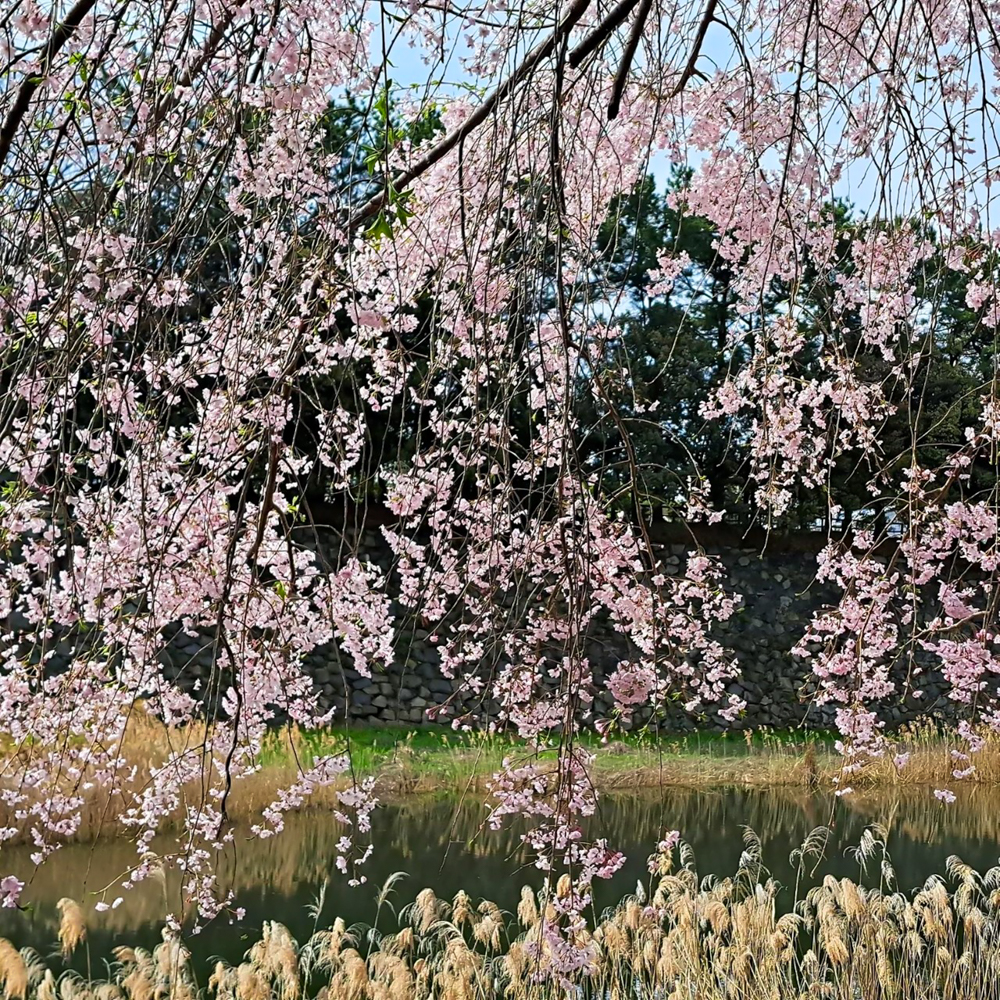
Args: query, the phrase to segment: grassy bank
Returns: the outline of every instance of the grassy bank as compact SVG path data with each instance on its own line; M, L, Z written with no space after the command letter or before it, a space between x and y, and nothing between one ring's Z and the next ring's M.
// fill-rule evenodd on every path
M679 735L642 732L604 743L595 734L581 733L575 741L594 753L594 782L601 789L634 789L667 785L714 787L739 785L761 787L831 787L849 780L843 773L844 759L835 749L835 734L798 731L757 730L740 733L699 733ZM296 760L310 762L320 755L350 749L357 773L376 776L383 794L480 791L505 759L556 761L556 749L529 757L523 741L497 734L457 733L447 730L377 728L319 732L283 731L272 734L263 754L264 769L286 770ZM850 784L859 789L906 785L948 786L955 783L953 749L960 744L952 735L929 725L900 729L883 759L869 763L861 774L850 777ZM1000 785L1000 737L985 734L986 745L975 757L976 772L965 783ZM897 756L906 756L905 766L896 765Z
M848 779L842 774L844 759L835 750L832 735L798 732L757 731L744 733L672 735L649 732L629 734L606 744L593 734L581 734L577 741L594 752L593 781L603 791L676 787L702 789L736 786L831 791L848 783L860 792L905 786L947 787L955 785L951 750L957 742L928 726L899 732L887 756ZM501 734L459 733L446 729L342 728L308 732L292 727L272 732L263 745L257 773L235 781L227 805L229 816L238 822L253 819L320 756L350 752L355 779L374 777L379 796L390 801L417 794L483 795L490 778L507 759L517 762L537 760L520 740ZM123 756L140 767L134 787L141 788L145 775L180 747L196 754L205 731L167 730L147 718L138 717L123 746ZM129 790L110 801L96 784L87 794L84 820L77 839L88 840L99 831L113 829L116 816L129 801ZM1000 738L987 735L985 748L975 758L977 770L963 784L1000 785ZM317 789L306 806L330 807L339 786ZM556 749L542 753L539 760L556 763ZM908 764L900 769L893 761L897 754L908 755ZM203 789L192 787L190 801L196 804Z
M595 754L593 774L596 785L604 789L649 787L664 784L720 786L735 784L774 785L805 785L838 771L840 758L833 749L834 737L827 734L760 732L742 734L629 734L606 743L593 733L577 735L576 743ZM297 760L313 761L317 756L349 749L358 774L377 775L380 790L388 795L442 791L483 790L490 776L501 767L504 759L555 761L558 753L554 748L537 755L529 752L521 740L500 734L458 733L443 729L380 728L376 729L338 729L322 732L284 731L273 733L262 754L265 767L285 768Z

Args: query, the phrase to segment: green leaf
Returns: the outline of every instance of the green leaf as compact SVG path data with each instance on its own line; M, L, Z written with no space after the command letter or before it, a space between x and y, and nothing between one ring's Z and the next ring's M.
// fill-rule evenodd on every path
M384 125L388 126L390 121L390 114L391 108L390 104L389 91L392 81L387 80L374 104L374 109Z
M370 239L376 240L384 236L391 239L393 235L393 231L391 221L387 214L384 210L380 210L376 218L370 227L365 232L366 237Z

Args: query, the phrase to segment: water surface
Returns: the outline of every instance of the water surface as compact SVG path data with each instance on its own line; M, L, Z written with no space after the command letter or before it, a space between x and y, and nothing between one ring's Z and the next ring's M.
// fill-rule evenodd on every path
M901 889L910 890L933 873L944 873L947 856L954 854L981 871L997 864L1000 857L1000 790L973 787L952 806L941 804L925 789L839 798L797 790L692 790L669 788L649 792L606 796L586 833L604 838L629 856L626 865L613 879L598 886L596 905L604 907L634 889L638 879L648 884L646 858L665 829L677 828L695 850L699 874L724 876L736 870L743 847L742 828L749 825L762 837L764 864L781 883L791 886L796 876L787 856L816 825L834 828L827 855L811 877L814 882L827 874L860 878L859 864L845 849L857 844L866 825L876 821L890 830L888 847ZM485 827L485 807L477 801L416 797L380 808L374 817L375 853L366 866L369 884L351 889L334 870L335 844L342 831L327 813L309 812L289 816L284 834L265 841L240 838L219 864L222 883L231 887L247 918L239 925L218 921L188 941L197 964L217 955L237 962L267 919L280 920L302 941L318 926L308 910L327 883L318 927L329 926L337 915L349 922L373 922L376 890L393 872L407 873L391 895L391 908L407 904L425 885L448 899L460 889L513 911L523 884L540 885L542 877L521 849L516 827L494 832ZM54 905L62 895L86 901L91 961L99 964L117 943L151 947L159 942L164 914L178 908L180 878L175 871L130 890L118 908L101 913L92 910L99 890L118 881L137 858L129 841L101 839L93 843L69 845L33 875L28 848L3 848L3 868L29 881L22 896L33 904L30 913L0 910L0 935L48 954L54 951L58 918ZM380 928L396 925L390 907L380 913ZM153 846L162 853L177 848L167 837ZM81 950L72 963L84 970L87 957ZM878 884L877 864L865 881ZM121 893L110 889L109 901Z

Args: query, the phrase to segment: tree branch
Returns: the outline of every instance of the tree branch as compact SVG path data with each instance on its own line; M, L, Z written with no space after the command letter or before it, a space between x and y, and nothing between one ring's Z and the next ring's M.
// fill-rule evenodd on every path
M624 23L628 16L635 8L639 0L621 0L614 9L570 53L568 60L570 67L576 69L593 52L602 45L619 26Z
M572 28L589 6L591 0L574 0L566 15L550 36L531 51L507 80L494 90L461 126L434 146L412 166L391 181L395 190L402 191L454 148L485 121L499 103L530 75L537 65L553 51L557 42ZM384 190L372 198L348 220L349 231L376 215L386 205L388 192Z
M698 73L696 66L708 27L714 18L718 0L709 0L698 28L691 53L679 80L672 89L668 97L672 98L680 94L692 77Z
M62 22L55 28L46 45L38 72L27 76L21 84L14 102L0 131L0 167L4 164L17 130L27 111L34 93L47 77L53 60L60 50L76 31L82 21L96 4L97 0L79 0Z
M616 75L608 108L608 121L614 120L617 116L624 91L634 56L636 51L652 5L652 0L642 0L637 13Z

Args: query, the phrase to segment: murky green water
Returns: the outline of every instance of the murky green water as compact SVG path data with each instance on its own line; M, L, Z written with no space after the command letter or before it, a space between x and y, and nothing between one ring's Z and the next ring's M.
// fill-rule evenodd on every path
M676 789L606 797L587 833L606 837L630 856L622 872L599 886L596 903L602 907L634 889L637 879L648 880L644 862L664 828L678 828L695 849L700 875L733 873L743 848L741 827L748 824L762 836L764 863L778 880L790 885L794 877L787 855L816 825L831 825L834 831L827 856L814 875L860 876L857 862L844 852L873 820L890 828L889 849L901 889L909 890L935 872L944 873L946 858L953 853L983 871L1000 859L1000 790L974 788L950 807L937 802L928 790L838 800L804 792L745 790L688 791ZM506 909L514 909L523 883L540 884L542 874L526 864L516 830L490 831L484 828L485 810L480 802L414 798L400 805L382 807L375 818L376 851L367 867L369 884L352 889L333 871L334 845L341 832L328 816L317 812L290 816L284 835L263 842L240 839L222 863L220 874L248 915L242 926L215 923L189 942L197 963L218 955L236 961L254 939L263 919L279 919L301 940L315 929L307 908L328 881L319 926L328 926L335 917L372 923L376 888L394 871L408 873L392 895L392 905L401 907L426 885L445 898L463 888L475 898L488 897ZM125 840L68 846L33 876L27 848L3 849L3 869L30 880L23 897L34 905L30 913L0 910L0 932L19 947L28 944L47 954L55 949L57 921L55 902L64 895L87 901L90 957L97 967L117 943L150 947L159 942L164 913L177 908L179 879L174 873L131 890L117 910L94 912L95 892L119 879L136 858L131 844ZM394 915L384 909L379 926L394 926ZM73 963L85 969L86 955L79 952ZM877 869L867 880L877 882Z

